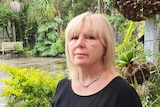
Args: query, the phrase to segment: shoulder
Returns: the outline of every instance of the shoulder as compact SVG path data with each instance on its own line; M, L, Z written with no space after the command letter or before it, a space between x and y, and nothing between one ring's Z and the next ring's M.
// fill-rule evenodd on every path
M112 80L110 84L114 87L117 87L117 85L119 89L121 89L128 90L132 88L132 86L125 81L122 77L118 76L116 77Z
M70 81L68 78L69 77L67 77L63 78L63 79L59 81L59 85L60 84L66 83Z
M67 86L71 83L69 79L67 77L59 81L57 88Z
M122 78L121 77L117 77L112 81L113 83L113 87L117 87L116 90L121 97L121 102L123 106L124 107L129 107L127 106L134 107L141 107L141 102L139 96L134 88Z
M55 105L57 102L58 101L63 98L66 94L69 88L67 87L70 87L69 83L70 85L70 80L67 78L65 78L59 81L57 86L56 89L54 97L52 103L52 105Z
M60 80L56 88L56 92L55 95L61 95L61 94L66 92L69 88L71 83L69 79L67 78L63 78L65 79Z
M109 85L110 88L111 89L115 89L113 90L117 92L114 93L121 94L123 96L128 94L126 93L130 93L130 92L134 94L136 94L136 92L134 88L121 77L119 76L115 78L114 78Z

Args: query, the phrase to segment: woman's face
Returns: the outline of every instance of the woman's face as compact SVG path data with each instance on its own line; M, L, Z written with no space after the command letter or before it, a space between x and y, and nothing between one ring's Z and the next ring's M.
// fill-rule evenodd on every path
M94 33L91 31L85 30L88 28L84 25L83 25L80 30L77 34L78 35L73 35L69 41L67 45L68 46L69 56L71 60L72 63L78 66L86 66L90 67L98 65L99 67L99 63L101 66L103 62L102 60L102 57L104 53L104 49L102 44L99 39L97 35L95 36L91 35Z

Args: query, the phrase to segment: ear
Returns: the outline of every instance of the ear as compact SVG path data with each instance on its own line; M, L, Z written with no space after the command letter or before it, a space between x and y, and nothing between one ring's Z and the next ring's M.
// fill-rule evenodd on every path
M103 55L102 58L103 61L107 60L106 59L106 55Z

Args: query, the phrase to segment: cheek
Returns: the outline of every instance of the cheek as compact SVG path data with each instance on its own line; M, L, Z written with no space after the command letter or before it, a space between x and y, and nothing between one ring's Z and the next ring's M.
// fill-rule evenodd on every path
M100 44L98 48L97 46L97 54L101 57L105 54L104 47Z
M100 43L99 42L96 46L98 47L96 47L97 51L99 51L100 54L101 52L104 53L104 48L102 44Z
M68 52L71 59L73 56L73 52L74 48L72 44L68 44L67 47L68 45Z

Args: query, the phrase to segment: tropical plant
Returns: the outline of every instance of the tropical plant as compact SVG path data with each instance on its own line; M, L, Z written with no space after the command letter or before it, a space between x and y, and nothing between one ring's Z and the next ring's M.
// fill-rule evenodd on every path
M28 12L27 17L28 20L32 22L36 21L38 24L38 25L43 23L47 21L53 21L54 19L55 14L56 16L55 1L56 0L36 0L29 2L29 3L28 7L29 5L27 12Z
M117 56L116 63L118 68L120 68L122 76L135 88L139 95L141 99L143 107L151 107L155 106L156 107L160 107L159 104L160 103L159 82L158 83L160 76L159 68L152 64L146 61L146 53L144 53L144 49L143 44L139 43L137 39L138 38L132 38L133 30L135 26L132 21L128 30L122 43L121 44L117 44L116 50Z
M118 67L122 67L124 71L123 70L123 75L127 80L130 83L136 83L141 84L146 80L148 79L150 73L150 69L145 61L146 61L144 51L143 46L140 42L139 44L136 38L131 40L131 36L134 28L135 26L134 22L131 22L128 30L126 34L122 44L118 45L117 45L116 49L117 55L116 63Z
M129 52L125 52L118 57L117 61L117 65L121 67L127 66L133 59L134 57L133 53L134 55L133 51L127 51Z
M63 53L64 51L63 41L59 38L58 29L58 24L59 26L62 22L62 20L56 17L54 22L50 22L40 25L38 29L38 34L39 34L37 43L36 44L34 50L35 48L35 54L39 56L55 56L60 53Z

